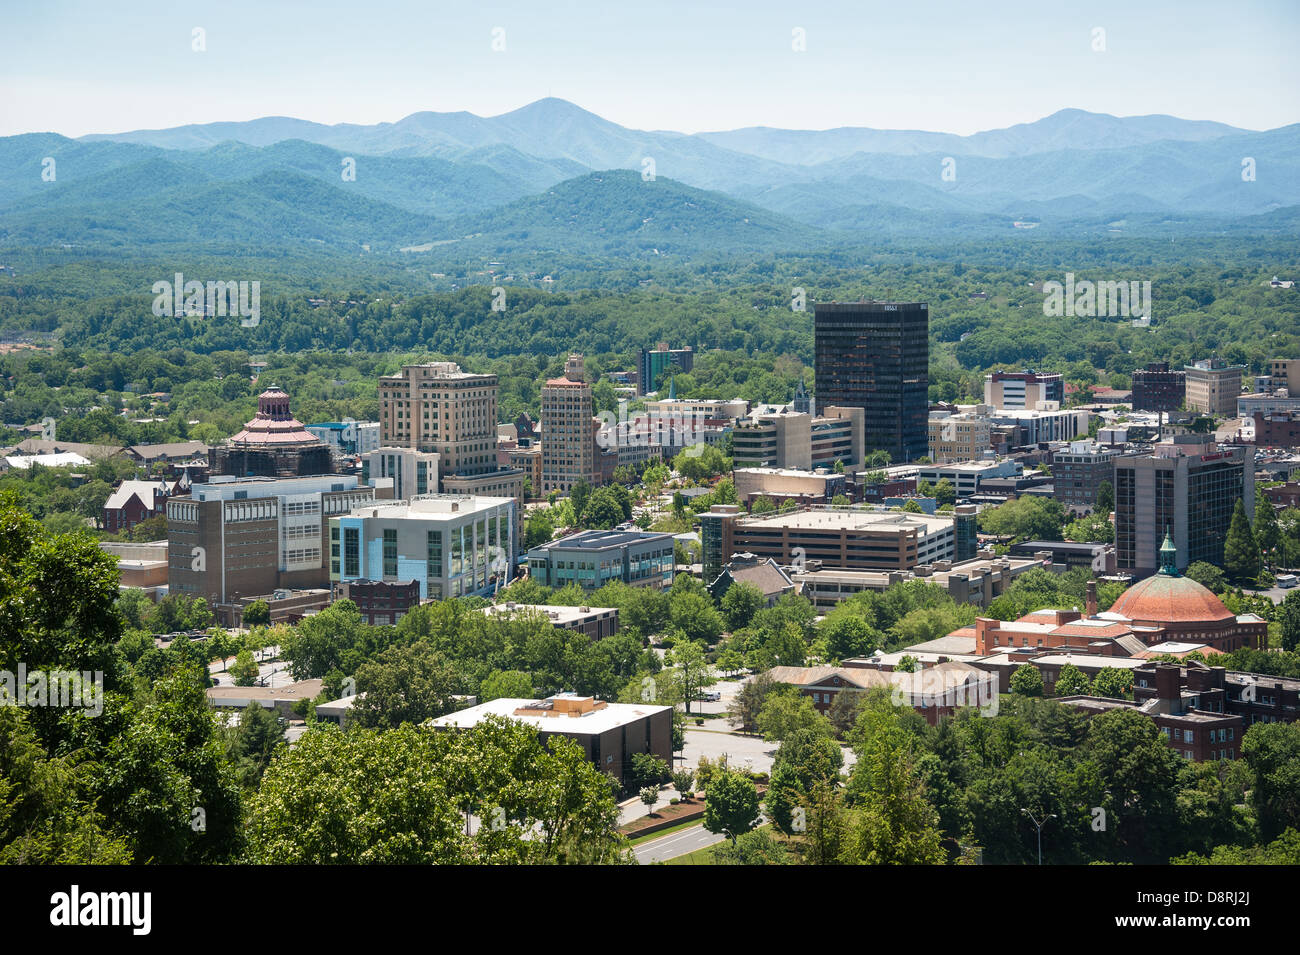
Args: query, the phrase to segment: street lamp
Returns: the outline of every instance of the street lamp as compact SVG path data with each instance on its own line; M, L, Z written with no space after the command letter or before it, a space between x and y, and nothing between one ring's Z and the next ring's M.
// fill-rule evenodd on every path
M1038 842L1038 865L1042 865L1042 856L1041 833L1042 826L1049 820L1056 818L1056 814L1048 814L1040 821L1027 809L1021 809L1021 813L1031 819L1037 828Z

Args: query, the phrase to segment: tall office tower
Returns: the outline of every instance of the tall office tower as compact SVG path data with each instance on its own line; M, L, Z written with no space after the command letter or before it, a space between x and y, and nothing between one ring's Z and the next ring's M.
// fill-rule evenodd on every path
M908 461L927 455L928 381L928 305L924 303L857 302L815 304L814 309L816 398L818 405L864 408L867 450L885 449L895 462Z
M1185 373L1181 371L1171 371L1168 362L1153 362L1148 364L1144 370L1135 370L1132 375L1132 406L1134 410L1164 412L1176 411L1182 408L1185 396Z
M1198 560L1222 566L1226 536L1236 501L1242 499L1248 515L1254 514L1254 450L1252 446L1218 447L1210 435L1187 434L1154 445L1150 455L1117 457L1114 466L1116 559L1119 569L1148 577L1161 567L1160 546L1168 531L1176 547L1176 566L1180 571Z
M436 362L404 367L399 375L379 378L381 438L381 447L403 447L439 454L439 468L443 474L476 475L496 470L498 378L495 374L467 374L454 362Z
M454 362L437 362L403 367L400 375L379 378L381 450L405 448L436 454L436 487L430 486L428 492L467 496L510 496L519 503L514 513L517 526L511 542L517 547L521 540L525 473L519 468L500 468L497 457L497 428L498 376L466 373ZM419 494L419 458L410 457L416 479L414 485L404 483L403 490ZM372 471L368 478L373 481L379 475Z
M654 390L659 376L671 366L675 366L682 372L689 372L693 369L694 352L690 346L679 349L670 349L666 343L659 343L654 350L641 349L638 370L637 395L642 396Z
M556 489L567 494L580 480L592 484L596 463L596 430L593 425L593 399L591 386L583 380L583 361L581 355L571 355L566 363L564 377L546 380L541 393L542 495Z

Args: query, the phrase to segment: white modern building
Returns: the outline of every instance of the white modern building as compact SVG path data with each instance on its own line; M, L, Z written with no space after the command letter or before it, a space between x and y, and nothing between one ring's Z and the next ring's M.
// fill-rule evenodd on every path
M384 502L356 509L330 521L330 582L357 580L390 581L419 581L422 600L477 595L486 597L512 580L516 505L514 498L459 495L426 495L403 501Z

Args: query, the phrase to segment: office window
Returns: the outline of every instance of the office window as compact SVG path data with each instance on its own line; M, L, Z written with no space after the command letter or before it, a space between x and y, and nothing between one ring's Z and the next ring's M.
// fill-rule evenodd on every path
M397 529L384 529L383 534L382 552L383 556L383 576L387 578L396 577L398 572L397 535Z
M360 568L359 555L360 551L359 540L359 528L344 528L344 577L355 578L360 576Z

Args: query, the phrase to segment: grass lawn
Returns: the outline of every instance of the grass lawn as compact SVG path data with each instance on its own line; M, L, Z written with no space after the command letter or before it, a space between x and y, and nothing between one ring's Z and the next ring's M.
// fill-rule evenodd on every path
M641 836L630 839L628 844L633 847L701 824L700 818L696 818L685 821L681 823L655 832L648 835Z

